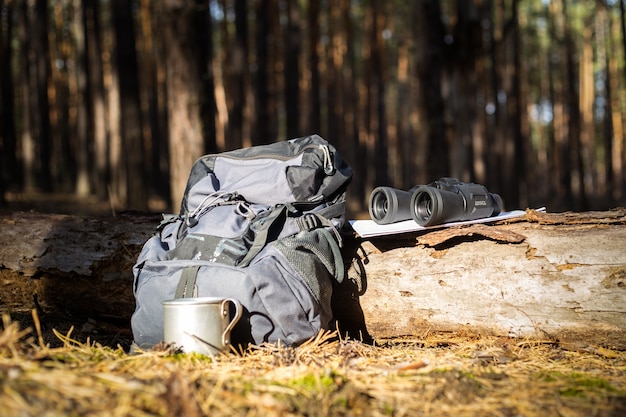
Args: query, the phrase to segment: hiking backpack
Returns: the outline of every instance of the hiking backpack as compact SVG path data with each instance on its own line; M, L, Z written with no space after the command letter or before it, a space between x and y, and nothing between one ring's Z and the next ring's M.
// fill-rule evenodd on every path
M201 157L193 164L182 202L179 215L166 215L157 229L157 233L145 243L133 269L136 307L131 319L134 342L138 347L149 348L163 340L163 318L162 301L182 297L225 297L238 299L243 307L243 315L234 327L231 337L233 345L259 344L265 342L297 345L316 335L320 330L329 328L332 317L330 303L333 281L341 282L345 273L340 248L341 238L338 232L344 224L346 190L353 173L333 146L319 136L313 135L287 141L241 149Z

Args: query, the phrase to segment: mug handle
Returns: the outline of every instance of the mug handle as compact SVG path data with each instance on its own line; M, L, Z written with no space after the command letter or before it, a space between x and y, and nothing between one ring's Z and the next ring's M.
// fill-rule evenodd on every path
M225 329L222 335L222 342L224 346L230 345L230 334L236 323L238 322L242 315L242 306L240 302L232 298L227 298L222 301L222 314L228 318L229 312L228 303L230 302L234 304L235 308L235 314L233 318L229 323Z

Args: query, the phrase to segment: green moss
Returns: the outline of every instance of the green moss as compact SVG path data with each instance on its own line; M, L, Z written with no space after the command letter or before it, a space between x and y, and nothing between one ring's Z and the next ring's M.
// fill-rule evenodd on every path
M209 356L200 353L194 352L189 353L178 352L167 356L169 359L175 362L181 362L185 361L194 362L211 362L213 359Z
M587 393L593 393L601 392L622 395L626 395L624 392L615 387L608 381L599 377L580 372L576 372L564 373L556 371L550 371L548 372L541 372L535 376L540 380L549 383L558 383L566 385L559 389L559 395L566 397L576 397L585 398Z
M474 373L467 371L462 371L464 370L460 371L460 377L463 377L471 380L475 380L476 379L476 375Z
M319 374L307 374L295 379L291 380L287 385L294 388L302 388L310 392L329 392L342 385L345 381L345 379L334 371L327 371Z
M441 368L437 367L439 368L435 368L430 371L429 374L445 374L455 370L454 369L454 368L449 367L445 367Z

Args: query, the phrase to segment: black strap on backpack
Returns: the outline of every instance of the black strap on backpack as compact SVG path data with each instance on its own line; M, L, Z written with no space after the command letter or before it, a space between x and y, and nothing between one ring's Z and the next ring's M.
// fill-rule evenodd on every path
M182 274L176 289L175 298L191 298L197 296L197 289L196 282L199 266L192 266L183 269Z

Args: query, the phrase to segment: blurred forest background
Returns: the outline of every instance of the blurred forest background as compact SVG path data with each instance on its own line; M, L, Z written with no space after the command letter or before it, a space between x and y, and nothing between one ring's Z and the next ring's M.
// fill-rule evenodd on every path
M355 171L349 195L352 213L365 211L369 192L378 184L407 189L448 175L479 183L502 195L508 209L545 206L550 210L606 209L625 203L626 34L624 0L27 0L0 0L0 203L6 206L35 196L51 202L58 195L104 204L112 210L177 211L192 162L200 155L318 133L336 146Z

